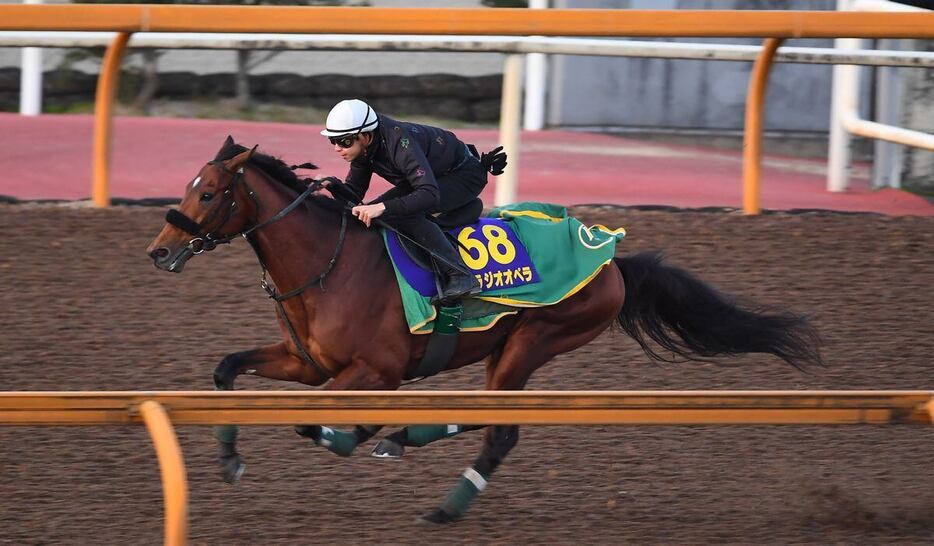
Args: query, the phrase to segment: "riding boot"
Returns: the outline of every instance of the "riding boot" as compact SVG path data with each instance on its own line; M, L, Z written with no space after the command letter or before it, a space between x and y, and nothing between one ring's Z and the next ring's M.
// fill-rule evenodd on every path
M450 266L439 261L438 266L445 278L442 287L441 301L446 303L449 302L453 303L463 297L475 295L481 293L481 286L474 276L466 273L456 268ZM456 257L457 263L466 268L466 266L458 253L452 253L451 258Z
M469 270L458 252L444 234L439 226L431 222L425 222L431 226L426 225L419 235L422 242L433 252L439 255L442 259L434 259L441 276L442 291L440 299L443 303L453 303L465 296L480 294L481 286L473 275L465 272Z

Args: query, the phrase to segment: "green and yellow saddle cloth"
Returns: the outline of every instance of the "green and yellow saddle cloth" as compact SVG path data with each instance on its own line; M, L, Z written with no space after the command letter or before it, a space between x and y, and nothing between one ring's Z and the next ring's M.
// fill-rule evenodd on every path
M474 272L482 287L481 294L465 302L460 332L488 330L503 316L517 313L519 308L538 307L556 304L578 292L614 257L616 243L625 236L625 229L610 229L601 225L588 227L578 220L568 216L565 208L557 205L525 202L494 209L475 224L455 229L450 232L461 244L460 253L465 262ZM436 291L434 273L418 266L400 245L397 234L383 230L383 234L395 271L410 332L417 334L430 334L434 329L438 313L430 302Z

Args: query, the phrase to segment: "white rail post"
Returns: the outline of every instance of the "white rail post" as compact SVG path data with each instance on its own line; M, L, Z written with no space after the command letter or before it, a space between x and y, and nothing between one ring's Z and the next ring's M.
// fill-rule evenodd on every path
M524 130L540 130L544 128L546 84L547 72L547 59L544 53L528 53L526 57L525 98L524 109ZM529 9L548 9L549 0L529 0Z
M844 118L846 114L856 108L859 86L859 67L855 65L835 65L833 69L832 97L828 159L827 191L840 192L847 190L849 174L851 166L851 152L850 147L852 138L849 132L844 126ZM860 49L862 40L846 38L834 40L837 48L854 49ZM847 0L840 0L841 4Z
M843 119L845 110L855 104L852 80L858 78L858 73L854 65L833 65L832 78L832 91L828 150L827 191L836 192L846 191L851 163L851 135L844 126ZM842 49L853 45L854 39L836 39L834 43L836 49ZM837 11L845 11L850 8L851 0L837 0ZM858 94L858 80L856 86Z
M20 114L26 116L36 116L41 114L42 110L42 49L37 47L27 47L22 50L20 98ZM24 4L39 4L43 0L24 0Z
M503 174L496 178L494 205L500 206L515 202L517 194L519 168L520 142L520 122L523 54L508 54L504 63L503 86L501 104L500 129L500 143L508 155L508 166Z

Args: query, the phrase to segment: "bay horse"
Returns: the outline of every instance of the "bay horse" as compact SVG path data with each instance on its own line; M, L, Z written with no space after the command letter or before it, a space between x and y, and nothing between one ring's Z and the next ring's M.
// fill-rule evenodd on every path
M188 184L178 209L168 211L167 223L146 250L158 269L180 273L189 258L242 235L250 242L263 269L264 286L278 302L277 317L284 338L280 343L226 355L214 371L215 389L231 390L238 375L247 374L338 390L395 390L416 370L430 336L410 334L393 268L380 233L351 218L337 191L333 198L320 194L321 182L302 180L280 159L238 145L229 136L215 157ZM558 355L586 345L614 323L634 339L651 359L667 361L676 356L696 360L747 353L770 353L799 368L821 363L818 334L806 317L781 310L743 307L687 272L666 264L658 253L641 253L612 260L579 292L552 306L521 309L487 330L461 334L450 371L485 359L487 390L522 390L534 371ZM379 455L401 455L402 445L419 446L468 430L486 428L482 451L442 504L421 519L435 523L452 522L464 516L471 502L518 441L518 426L409 426L387 437ZM381 428L358 426L350 433L318 425L296 426L296 432L345 457ZM237 426L216 426L222 477L231 484L241 476L245 463L236 448ZM265 283L266 271L273 284Z

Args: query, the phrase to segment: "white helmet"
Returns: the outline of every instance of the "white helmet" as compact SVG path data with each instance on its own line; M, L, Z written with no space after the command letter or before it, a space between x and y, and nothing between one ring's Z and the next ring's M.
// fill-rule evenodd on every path
M379 125L376 113L369 105L358 99L342 100L330 110L326 120L326 128L320 132L323 136L334 137L372 131Z

